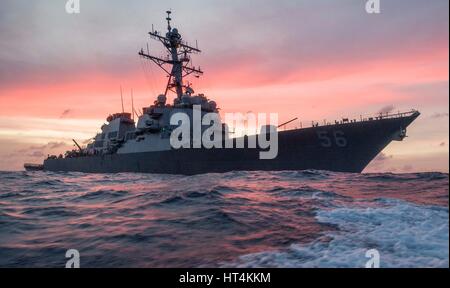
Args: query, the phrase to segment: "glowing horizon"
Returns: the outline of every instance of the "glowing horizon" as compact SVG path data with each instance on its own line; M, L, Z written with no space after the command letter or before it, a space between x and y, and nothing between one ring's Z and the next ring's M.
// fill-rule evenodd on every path
M449 171L449 132L448 1L383 1L381 15L368 15L364 9L364 1L348 0L331 3L327 1L281 1L275 5L272 1L204 1L194 5L175 0L165 4L145 1L122 2L97 0L83 1L80 15L70 15L64 12L64 4L46 0L34 1L17 0L0 3L0 62L0 170L21 170L24 162L40 162L48 154L58 154L72 147L71 138L83 141L95 136L106 116L121 109L119 87L124 86L126 109L130 110L129 91L133 88L135 107L148 107L165 87L165 75L138 57L137 52L149 42L147 33L154 23L157 30L164 30L164 10L173 7L173 21L186 41L194 42L197 38L204 53L194 56L194 64L202 67L206 74L200 79L190 79L196 91L216 101L223 112L277 112L281 123L297 116L306 127L313 120L320 122L348 117L357 118L361 115L374 115L383 109L404 111L414 108L423 114L409 129L407 140L393 143L367 168L366 172L390 172ZM160 46L150 42L152 52L163 52ZM298 121L290 127L301 125Z

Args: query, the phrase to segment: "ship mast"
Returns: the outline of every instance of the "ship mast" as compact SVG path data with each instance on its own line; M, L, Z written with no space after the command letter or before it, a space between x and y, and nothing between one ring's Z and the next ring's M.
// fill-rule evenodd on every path
M197 48L192 47L183 41L181 36L176 28L171 28L171 11L167 11L167 29L168 31L164 37L161 33L152 29L149 33L152 39L160 41L168 51L168 56L164 59L150 55L148 50L146 54L142 48L138 55L152 61L168 74L168 81L164 95L171 91L175 93L180 100L184 93L191 94L193 90L188 85L184 85L183 78L193 73L197 77L203 74L202 70L193 66L189 55L193 53L199 53L202 51ZM168 64L171 68L167 66Z

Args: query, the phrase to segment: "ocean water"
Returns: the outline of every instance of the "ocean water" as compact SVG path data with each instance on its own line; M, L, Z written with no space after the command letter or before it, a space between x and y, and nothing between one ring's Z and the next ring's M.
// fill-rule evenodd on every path
M133 174L110 174L100 175L75 173L21 172L0 172L0 267L64 267L67 260L64 255L68 249L78 249L82 267L364 267L367 261L366 250L375 249L380 253L380 267L449 267L449 174L434 173L396 174L352 174L317 171L237 172L191 176Z

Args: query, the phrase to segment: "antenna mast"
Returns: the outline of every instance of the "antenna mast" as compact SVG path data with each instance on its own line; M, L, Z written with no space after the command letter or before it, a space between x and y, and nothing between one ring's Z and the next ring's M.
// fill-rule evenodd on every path
M135 118L134 117L135 112L134 105L133 93L133 89L131 89L131 96L132 112L132 120L134 121Z
M202 70L193 66L189 54L202 52L197 48L192 47L183 41L181 36L176 28L171 28L171 11L167 11L167 32L165 36L161 35L161 33L152 29L149 33L152 39L156 40L161 42L167 50L168 56L164 59L150 55L149 52L145 53L143 49L139 52L140 56L152 61L168 74L168 81L164 95L171 91L177 94L177 98L180 99L188 88L191 92L193 88L191 88L183 84L183 78L193 73L197 77L203 74Z
M120 90L121 100L122 109L122 113L124 113L124 109L123 96L122 86L120 86Z

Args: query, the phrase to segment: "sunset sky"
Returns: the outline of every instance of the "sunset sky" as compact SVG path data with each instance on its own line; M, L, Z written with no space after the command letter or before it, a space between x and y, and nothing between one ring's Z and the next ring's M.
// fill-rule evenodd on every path
M190 79L195 90L216 101L223 112L278 112L281 123L297 116L305 125L313 120L320 121L375 114L382 110L403 111L417 109L423 114L410 127L405 141L393 143L367 167L366 172L386 172L449 171L449 0L381 0L381 14L366 14L365 0L199 0L192 1L114 0L81 0L81 14L67 14L65 8L66 0L1 0L0 5L0 170L22 170L24 162L40 163L47 154L58 154L72 148L71 138L84 142L95 135L108 114L121 111L120 86L124 88L126 109L130 110L130 89L134 90L136 108L152 104L156 96L164 91L166 79L159 69L138 57L137 52L148 43L153 54L164 55L161 45L147 37L152 25L159 31L166 30L165 11L172 8L173 27L178 28L186 41L194 44L196 39L204 53L193 56L194 65L200 65L205 72L204 77ZM290 128L301 125L297 121Z

